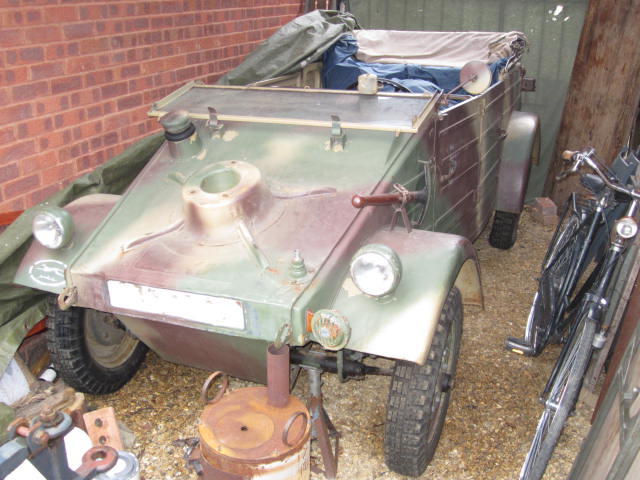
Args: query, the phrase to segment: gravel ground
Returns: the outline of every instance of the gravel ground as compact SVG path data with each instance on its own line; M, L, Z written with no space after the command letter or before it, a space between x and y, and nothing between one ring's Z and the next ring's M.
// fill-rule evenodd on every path
M526 211L521 221L518 241L510 251L501 251L488 246L486 232L475 244L481 264L485 298L485 310L469 307L465 312L463 340L455 387L445 426L435 458L421 478L438 479L513 479L517 477L542 408L537 399L560 349L553 347L535 359L519 357L504 350L503 343L507 335L521 336L535 286L535 278L553 229L533 222ZM168 363L150 352L143 367L129 384L115 394L88 398L93 407L113 406L120 420L136 433L136 442L132 450L141 460L142 473L146 480L196 478L184 464L185 439L195 436L202 406L199 400L199 390L209 372ZM376 377L340 384L334 375L325 374L323 391L326 409L341 434L338 479L394 479L405 478L389 471L383 460L383 426L389 378ZM587 430L591 408L581 400L576 415L571 418L545 476L546 480L565 478ZM302 397L306 395L306 378L301 378L294 393ZM251 383L233 379L230 385L231 390ZM319 455L315 445L312 454L312 463L318 462Z

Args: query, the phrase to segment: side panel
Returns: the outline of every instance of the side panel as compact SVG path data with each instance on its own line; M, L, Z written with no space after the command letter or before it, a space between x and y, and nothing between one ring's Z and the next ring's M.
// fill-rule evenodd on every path
M539 119L536 114L525 112L513 112L507 130L507 135L502 154L502 160L499 172L498 190L496 208L497 210L519 214L522 210L523 206L532 163L537 163L540 149L540 132Z
M459 234L473 239L480 229L476 224L475 213L477 204L480 173L480 147L482 124L483 98L478 96L441 113L438 121L436 145L436 177L437 191L434 206L434 230Z
M220 370L226 373L240 378L258 382L266 383L266 350L269 342L256 338L248 338L236 335L228 335L193 325L188 325L179 322L159 321L123 315L117 316L134 335L140 339L165 360L179 364L184 364L209 371Z
M426 359L443 304L451 287L457 285L467 303L482 304L482 294L474 249L468 240L460 236L415 230L409 234L405 230L397 229L393 231L384 230L378 232L366 242L388 245L397 252L402 262L402 278L395 292L387 297L375 298L363 294L347 274L332 307L347 317L351 328L351 336L346 348L371 354L410 361L422 364Z

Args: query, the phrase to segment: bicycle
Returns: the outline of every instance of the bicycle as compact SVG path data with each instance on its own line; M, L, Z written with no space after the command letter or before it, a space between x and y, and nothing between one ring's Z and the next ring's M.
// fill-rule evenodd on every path
M587 290L581 295L569 320L570 326L566 342L545 389L544 409L540 419L529 451L526 457L520 473L520 480L538 480L543 476L569 414L574 409L593 350L603 346L607 337L610 320L604 315L609 304L610 296L609 288L614 272L624 253L626 244L635 237L638 231L638 225L636 219L640 202L640 190L624 186L619 179L609 174L594 157L595 152L591 149L583 152L566 152L563 156L573 159L573 165L568 171L575 174L584 163L594 171L600 180L602 188L623 196L625 201L619 203L625 207L615 220L608 248L600 260L592 276L593 281Z
M556 342L567 328L571 317L564 314L572 310L584 291L592 284L594 277L590 276L576 294L576 289L580 284L580 280L606 244L612 221L619 217L626 206L625 199L616 199L613 194L595 174L584 174L581 178L582 185L590 192L588 197L575 193L571 194L564 207L558 224L542 264L538 285L527 320L524 338L508 337L505 344L507 350L526 356L538 356L549 343ZM614 179L623 185L628 183L640 162L634 153L628 149L623 149L614 161L610 170L605 170L608 178ZM591 149L582 153L590 157L595 152Z

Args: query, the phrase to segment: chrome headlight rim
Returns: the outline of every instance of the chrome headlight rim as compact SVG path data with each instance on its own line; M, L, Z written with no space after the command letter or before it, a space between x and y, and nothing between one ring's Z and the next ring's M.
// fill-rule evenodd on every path
M41 209L34 215L32 223L32 233L36 240L43 246L50 249L60 249L70 244L74 231L73 219L69 212L60 207L46 207ZM50 236L52 230L57 232Z
M638 231L638 225L635 219L631 217L622 217L616 222L615 226L615 230L618 235L624 239L629 239L635 237Z
M351 278L354 283L364 294L378 298L387 296L393 293L396 289L402 277L402 264L398 255L392 248L382 244L369 244L360 248L352 258L349 269ZM383 278L381 284L377 285L366 284L358 275L358 268L364 260L372 261L376 260L380 261L380 266L385 265L392 276L391 280Z

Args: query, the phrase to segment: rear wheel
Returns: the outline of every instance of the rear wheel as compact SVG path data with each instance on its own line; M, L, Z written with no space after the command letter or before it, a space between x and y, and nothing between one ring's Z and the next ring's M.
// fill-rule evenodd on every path
M515 243L517 236L517 229L520 215L515 213L500 211L496 210L491 231L489 237L489 244L495 248L504 249L510 249Z
M541 353L554 334L559 322L570 303L570 289L580 251L584 238L584 233L581 229L581 213L572 208L573 202L569 200L548 248L542 266L542 270L538 285L527 320L524 339L520 340L511 338L507 340L507 348L518 353L523 353L528 356L536 356Z
M389 392L384 444L386 462L390 469L403 475L418 476L422 474L434 455L442 430L453 386L461 338L463 313L460 292L455 286L450 291L441 314L427 359L424 365L403 361L397 361L392 378Z
M48 346L55 368L67 384L79 391L94 394L106 394L116 391L129 381L139 368L147 352L147 347L127 331L125 327L111 314L83 308L72 308L68 310L62 310L55 306L51 310L47 323L48 329Z

